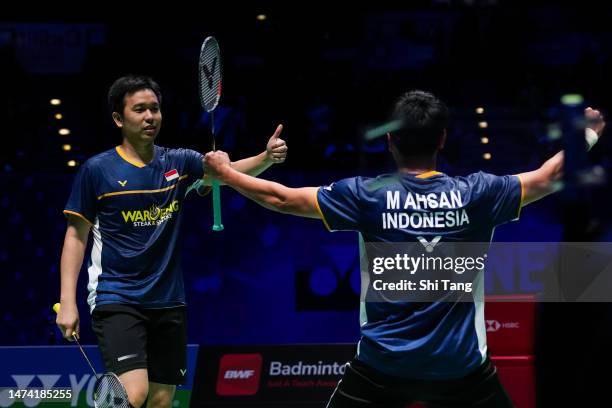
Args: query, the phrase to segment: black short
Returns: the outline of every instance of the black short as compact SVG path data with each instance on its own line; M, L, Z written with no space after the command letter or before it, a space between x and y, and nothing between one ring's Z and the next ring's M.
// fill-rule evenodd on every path
M98 306L94 309L92 316L92 324L93 330L97 336L101 353L107 370L119 375L128 371L145 367L148 371L149 381L165 384L184 384L186 379L187 356L186 306L160 309L145 309L132 305L114 304Z
M403 408L414 402L420 402L429 408L457 407L492 408L512 408L513 404L506 393L498 378L495 367L491 363L489 359L475 371L462 378L451 380L411 380L388 376L373 369L357 359L353 359L346 367L345 373L328 403L327 408Z

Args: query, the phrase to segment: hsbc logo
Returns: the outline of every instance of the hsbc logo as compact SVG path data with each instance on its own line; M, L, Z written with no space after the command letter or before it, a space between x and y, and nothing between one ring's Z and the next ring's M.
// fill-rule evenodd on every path
M254 395L258 392L261 373L262 362L263 360L261 354L226 354L220 359L218 376L216 388L217 395L224 396Z
M489 332L496 332L501 326L501 325L498 321L494 320L486 320L486 331Z
M486 320L486 331L489 332L496 332L501 329L518 329L521 327L520 326L519 322L506 322L500 323L499 321L495 320Z

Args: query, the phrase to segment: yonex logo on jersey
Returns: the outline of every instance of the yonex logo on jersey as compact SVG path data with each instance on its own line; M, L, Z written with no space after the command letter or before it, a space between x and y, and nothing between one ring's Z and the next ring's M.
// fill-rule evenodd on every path
M334 183L330 184L329 186L325 186L324 189L329 191L333 191L332 190Z
M430 243L424 237L420 236L417 237L417 238L419 242L423 245L428 253L431 253L437 244L441 239L443 237L439 236L435 236Z
M179 370L182 376L185 376L187 371L187 369L181 369Z
M261 369L263 360L261 354L227 354L222 357L220 361L216 390L217 394L223 396L246 395L252 395L256 394L259 388L259 382L261 374Z
M118 180L117 182L123 187L125 187L127 183L127 180L121 181Z

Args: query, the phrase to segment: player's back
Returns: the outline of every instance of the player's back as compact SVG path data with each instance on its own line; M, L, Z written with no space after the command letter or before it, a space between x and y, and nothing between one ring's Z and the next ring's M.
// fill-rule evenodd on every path
M361 257L369 266L369 244L417 242L426 245L431 242L476 243L489 242L496 225L518 218L521 204L521 184L517 176L496 176L481 172L462 177L451 177L438 172L429 172L418 175L400 173L384 175L374 178L349 178L319 189L317 198L326 226L331 230L353 230L359 232ZM394 302L372 301L366 297L361 306L361 327L362 337L358 349L358 358L385 373L404 377L437 379L461 377L478 366L486 356L486 339L483 304L479 301L449 302ZM474 292L482 292L482 273L475 283Z

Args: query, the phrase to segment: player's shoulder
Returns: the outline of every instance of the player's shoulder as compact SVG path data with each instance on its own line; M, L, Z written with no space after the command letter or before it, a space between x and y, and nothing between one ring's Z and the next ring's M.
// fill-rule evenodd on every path
M401 183L397 175L391 174L383 174L375 177L363 176L356 176L342 179L325 188L331 191L333 189L340 192L349 192L354 195L362 197L374 195L382 189L386 190L400 185Z
M466 175L453 175L449 176L451 180L453 180L460 183L462 182L466 183L471 184L478 181L483 179L487 173L483 172L484 171L480 171L476 172L470 173Z
M479 171L465 175L457 175L449 176L448 180L451 185L456 189L467 191L470 191L477 194L481 193L487 190L489 183L490 185L491 177L495 177L494 175L487 173L483 171Z
M510 181L516 179L518 182L518 176L514 175L497 175L483 171L479 171L468 175L464 177L457 177L458 179L462 179L467 181L471 183L493 184L497 182Z
M349 177L338 180L331 184L335 185L347 187L351 187L362 188L365 186L369 185L372 181L378 179L366 176L352 176L354 177Z
M381 174L375 177L357 177L356 183L358 183L365 191L372 192L376 191L380 189L384 189L393 188L401 185L401 176L396 173L384 173L386 174Z
M161 159L184 159L187 157L191 157L195 156L199 157L202 156L200 153L192 149L184 148L173 148L155 145L155 148Z
M450 176L450 178L457 183L462 183L471 186L481 184L485 184L489 182L494 178L499 176L483 171L478 171L465 175L458 175Z
M437 185L441 183L445 183L453 178L441 172L430 172L419 175L397 172L393 173L389 173L381 174L373 178L363 178L360 181L367 191L386 190L395 190L405 188L409 188L412 186L424 186L433 184Z
M466 184L468 188L476 194L481 194L488 195L500 191L516 187L520 187L521 183L517 175L497 175L482 171L480 171L468 175L464 177L458 177L457 179L462 181Z
M94 170L107 167L109 165L109 161L115 161L118 157L117 148L115 147L95 155L89 158L83 163L81 167L87 170Z

